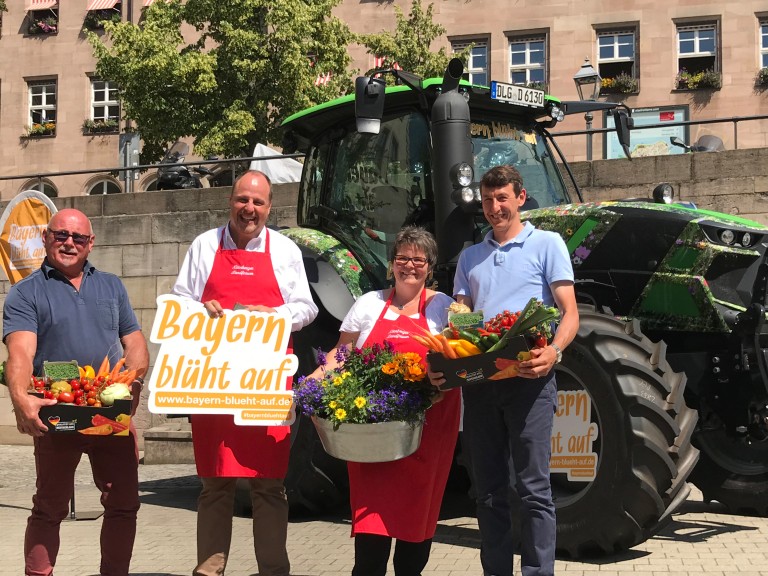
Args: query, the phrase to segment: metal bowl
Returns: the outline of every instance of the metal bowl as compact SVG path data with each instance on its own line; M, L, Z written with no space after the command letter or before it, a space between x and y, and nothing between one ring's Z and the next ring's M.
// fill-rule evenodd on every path
M423 419L414 425L400 421L367 424L347 423L341 424L336 431L332 422L312 415L312 420L316 428L324 449L330 455L343 460L368 463L393 461L404 458L415 452L419 446L422 433Z

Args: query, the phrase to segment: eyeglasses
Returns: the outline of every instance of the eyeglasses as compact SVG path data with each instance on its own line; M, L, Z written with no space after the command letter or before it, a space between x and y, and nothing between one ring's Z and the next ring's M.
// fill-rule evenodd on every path
M56 242L63 243L71 236L74 244L81 246L86 246L93 236L90 235L82 234L73 232L69 232L65 230L56 230L48 229L48 231L53 237Z
M394 258L394 262L399 265L403 266L411 262L415 268L421 268L425 266L428 262L427 258L423 257L409 257L402 255L396 255Z

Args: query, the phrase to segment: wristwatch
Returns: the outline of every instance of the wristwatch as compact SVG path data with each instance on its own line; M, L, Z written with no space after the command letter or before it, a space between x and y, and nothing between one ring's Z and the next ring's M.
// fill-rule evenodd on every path
M556 359L555 363L558 364L562 361L562 351L559 346L555 345L556 344L551 344L551 347L555 350L556 354Z

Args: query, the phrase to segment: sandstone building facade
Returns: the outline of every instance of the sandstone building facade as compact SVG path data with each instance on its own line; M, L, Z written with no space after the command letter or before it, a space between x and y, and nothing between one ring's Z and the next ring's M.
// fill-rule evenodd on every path
M434 17L448 32L434 46L457 49L473 44L468 76L478 84L491 81L543 84L549 93L566 100L577 99L573 78L586 57L607 81L601 99L623 102L650 118L700 120L768 114L768 4L760 1L687 0L681 3L655 0L586 0L577 3L558 0L434 0ZM81 30L92 25L95 10L107 10L108 16L138 23L143 8L153 0L7 0L0 27L0 177L30 175L25 179L0 180L0 200L8 200L20 191L36 187L55 197L125 192L125 184L108 172L37 178L42 173L117 167L120 163L120 133L130 128L120 117L117 87L96 77L92 51ZM408 14L411 1L345 0L335 11L356 33L393 29L396 5ZM687 135L689 142L706 133L721 136L727 149L768 146L767 120L690 126ZM561 144L568 156L577 161L586 158L584 135L564 137ZM364 71L373 66L375 57L358 46L350 46L355 68ZM584 116L568 117L555 131L584 130ZM134 191L151 189L155 177L150 171L131 184ZM603 157L602 136L594 136L594 159ZM593 127L602 127L603 117L595 114Z

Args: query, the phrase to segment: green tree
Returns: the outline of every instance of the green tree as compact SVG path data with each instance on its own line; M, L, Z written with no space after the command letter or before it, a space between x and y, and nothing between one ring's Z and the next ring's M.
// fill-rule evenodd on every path
M396 15L396 26L394 32L384 31L377 33L356 35L356 41L367 48L369 54L384 57L383 67L391 67L395 62L405 70L425 77L442 77L448 62L452 56L447 53L444 47L435 52L431 50L431 45L446 32L445 28L433 20L433 4L429 4L425 11L421 0L412 0L410 13L407 18L398 6L394 7ZM456 56L461 58L466 64L469 48Z
M7 10L6 4L5 0L0 0L0 12L8 11Z
M330 14L340 0L188 0L172 0L168 2L154 2L146 11L140 24L106 22L104 37L88 33L97 61L98 76L118 84L124 116L136 122L144 143L142 163L158 159L167 145L182 137L193 137L197 154L231 157L249 154L257 142L280 143L280 120L297 111L345 93L352 88L347 48L351 35L346 25ZM331 73L328 83L316 85L317 76Z

